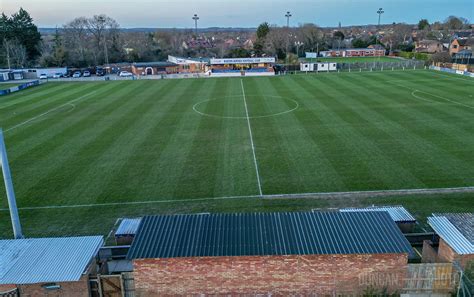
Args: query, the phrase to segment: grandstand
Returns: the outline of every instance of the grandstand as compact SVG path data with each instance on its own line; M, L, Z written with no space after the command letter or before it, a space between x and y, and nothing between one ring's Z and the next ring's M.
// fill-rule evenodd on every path
M214 76L226 76L255 75L259 76L268 75L275 75L274 66L276 61L274 57L266 57L262 58L242 58L220 59L210 59L211 75Z

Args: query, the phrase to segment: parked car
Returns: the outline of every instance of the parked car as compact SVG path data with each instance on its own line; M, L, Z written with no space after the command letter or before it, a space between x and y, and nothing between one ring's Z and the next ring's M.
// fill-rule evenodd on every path
M97 67L96 70L96 75L99 76L103 76L107 73L105 73L105 69L100 67Z
M47 79L48 78L46 74L40 74L39 78L42 79Z
M81 77L81 72L80 71L76 71L76 73L75 71L72 77L74 78L78 78Z
M119 74L120 77L131 77L134 75L130 72L126 71L121 71Z
M90 77L91 75L90 71L84 71L83 73L83 77Z
M55 73L53 76L54 79L58 79L63 77L63 74L61 73Z

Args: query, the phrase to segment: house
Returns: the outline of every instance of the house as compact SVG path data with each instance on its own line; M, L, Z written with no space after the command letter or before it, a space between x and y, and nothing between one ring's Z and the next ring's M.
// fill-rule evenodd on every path
M474 45L474 38L466 39L460 39L458 38L453 40L450 46L449 52L452 56L453 55L463 50L472 50Z
M243 43L243 47L248 50L250 50L254 49L254 41L252 39L248 39Z
M385 56L386 52L384 48L383 47L379 45L381 47L373 48L358 48L346 49L334 50L322 51L321 54L322 57L372 57Z
M437 40L423 40L415 42L415 51L419 53L427 53L432 54L442 52L444 49L443 43Z
M359 208L345 208L338 210L341 212L361 212L386 211L397 225L403 233L409 233L413 231L416 224L416 220L411 213L402 206L369 206L371 207Z
M206 49L213 48L213 46L212 42L207 39L201 38L197 38L199 39L191 39L187 41L183 41L182 46L185 49Z
M168 62L141 62L139 63L133 63L131 68L131 72L135 75L140 76L152 75L169 74L173 74L178 73L178 65L174 63Z
M463 268L470 261L474 261L474 213L446 213L444 214L434 214L428 218L428 223L439 236L440 239L436 257L436 262L459 262Z
M89 236L87 237L47 238L0 240L0 295L4 292L11 292L11 297L15 293L21 296L58 296L85 297L89 296L89 275L96 273L96 265L95 258L99 249L103 244L103 236Z
M161 295L165 296L186 295L272 295L358 295L368 289L385 290L389 294L400 290L407 271L408 255L412 253L411 247L387 212L297 212L291 213L202 214L186 215L148 216L143 218L134 241L126 257L133 262L133 274L137 296Z

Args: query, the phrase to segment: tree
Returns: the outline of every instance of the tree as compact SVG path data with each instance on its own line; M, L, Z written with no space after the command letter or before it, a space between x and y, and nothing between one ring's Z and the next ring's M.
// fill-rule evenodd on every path
M255 54L259 55L263 54L266 41L266 39L270 31L270 27L268 23L264 22L265 23L260 24L257 30L256 34L257 38L254 44L254 48Z
M369 45L367 41L363 39L359 38L352 40L352 46L355 48L367 48Z
M53 43L54 41L52 56L52 62L53 62L55 66L60 67L64 66L66 62L67 54L66 50L64 46L62 37L59 33L58 29L56 29L54 36Z
M438 52L440 53L436 53L430 56L430 62L434 63L441 62L445 63L449 63L453 60L452 59L451 55L447 52Z
M26 47L19 41L16 39L12 39L10 40L5 40L5 47L7 51L7 54L9 57L11 67L16 68L22 68L26 66L28 58L28 55Z
M88 40L90 39L88 34L87 27L88 20L84 17L78 17L67 23L63 27L63 34L65 47L68 52L68 64L72 66L76 66L78 67L90 65L92 61L91 54L92 49L90 47L91 42Z
M298 29L297 36L298 34L298 39L302 41L304 45L304 49L308 51L315 51L322 48L322 44L324 43L323 39L324 35L321 29L314 24L305 24L301 26Z
M16 13L11 16L11 32L15 37L18 43L22 45L26 49L27 55L28 60L32 61L40 56L39 45L41 41L41 35L38 30L37 26L33 22L33 20L27 11L20 7L20 10Z
M233 48L229 53L229 57L232 58L245 58L249 56L251 54L246 49L242 48Z
M469 23L470 22L466 19L461 17L452 16L449 16L445 21L445 29L453 30L462 29L468 25Z
M39 46L41 42L41 36L37 28L29 14L24 9L20 8L18 12L9 17L2 13L0 20L0 46L1 52L5 54L1 56L0 64L12 67L20 65L25 66L28 64L33 64L40 54ZM11 62L14 58L15 62Z
M339 31L335 31L337 32L334 32L333 37L338 40L342 40L340 41L344 40L345 36L343 32Z
M270 31L270 27L268 23L266 22L263 23L258 26L256 34L257 35L257 39L265 39L268 34Z
M286 55L286 47L288 40L288 28L281 28L274 26L270 29L268 36L267 34L265 49L266 52L273 56L277 56L279 60L280 59L285 59Z
M110 40L116 35L118 34L119 24L113 19L103 14L100 15L95 15L91 18L87 19L86 27L91 35L94 42L94 51L92 51L93 56L95 64L97 65L102 62L109 63L108 54L108 49ZM102 56L100 55L102 52Z
M115 20L105 15L95 15L91 18L81 17L76 18L70 22L66 23L63 27L64 46L67 53L67 64L74 66L81 67L95 65L99 65L104 63L121 61L125 57L123 41L119 30L120 26Z
M427 19L421 19L418 23L418 29L421 30L429 29L430 25Z

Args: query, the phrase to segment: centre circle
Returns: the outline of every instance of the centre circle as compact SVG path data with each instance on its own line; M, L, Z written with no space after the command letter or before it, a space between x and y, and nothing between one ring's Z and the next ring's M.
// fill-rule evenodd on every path
M252 119L278 116L292 112L299 108L298 102L292 99L280 96L266 95L246 95L245 98L241 95L236 95L203 100L197 103L193 106L193 110L197 113L203 116L218 118L235 119ZM249 108L257 99L259 105L270 106L271 110L266 109L262 112L255 111L255 109ZM279 104L272 104L272 101L278 101ZM246 113L248 110L248 118ZM283 104L286 102L290 104Z

